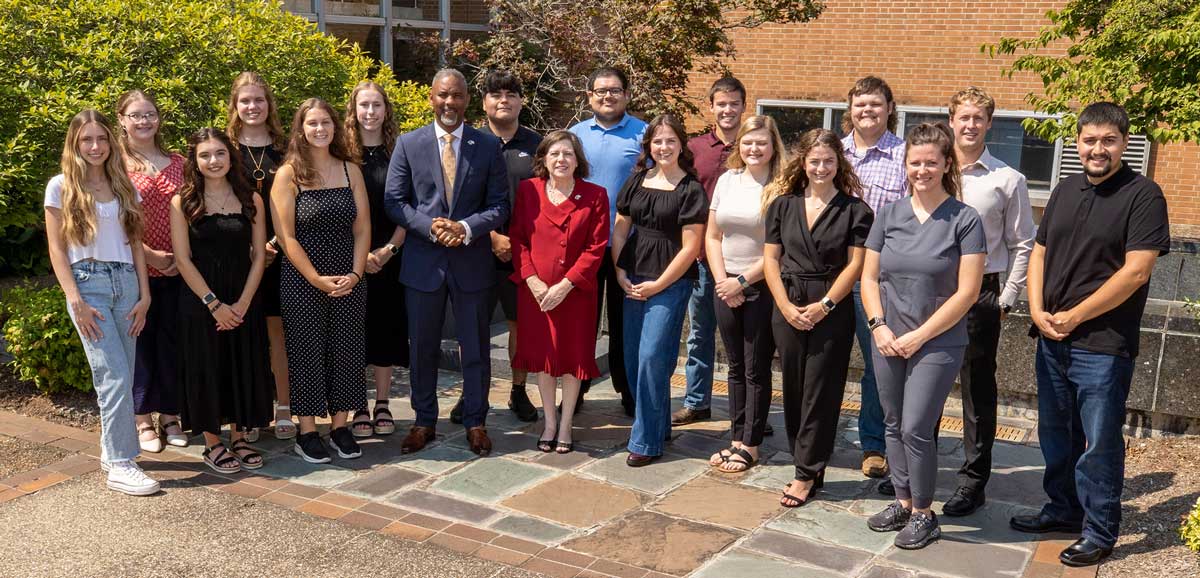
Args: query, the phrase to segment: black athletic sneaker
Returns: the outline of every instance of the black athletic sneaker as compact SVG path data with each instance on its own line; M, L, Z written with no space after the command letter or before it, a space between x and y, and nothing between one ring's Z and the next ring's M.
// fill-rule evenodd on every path
M332 430L330 434L330 438L331 444L341 459L348 459L359 458L362 454L360 447L348 427L343 426Z
M882 511L870 517L867 522L870 529L877 532L895 531L905 527L911 516L911 511L902 506L899 501L895 501L890 504Z
M940 538L940 529L936 514L932 513L913 512L907 524L897 535L894 542L895 546L902 549L910 550L921 549Z
M294 448L294 452L306 461L310 463L327 463L331 461L329 454L322 441L319 433L315 431L314 432L304 433L297 436Z

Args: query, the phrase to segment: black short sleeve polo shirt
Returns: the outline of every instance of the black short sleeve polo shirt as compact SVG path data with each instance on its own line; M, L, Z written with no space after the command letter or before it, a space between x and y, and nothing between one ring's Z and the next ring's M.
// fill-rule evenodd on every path
M1118 172L1098 185L1094 185L1082 174L1070 176L1059 183L1047 204L1035 241L1045 247L1043 301L1045 310L1054 313L1072 308L1094 293L1124 265L1126 252L1138 250L1157 250L1160 256L1170 251L1170 240L1166 201L1159 185L1124 165ZM1149 290L1148 282L1117 307L1078 326L1064 341L1085 350L1132 358L1138 355L1139 329ZM1036 326L1031 328L1030 335L1037 337Z

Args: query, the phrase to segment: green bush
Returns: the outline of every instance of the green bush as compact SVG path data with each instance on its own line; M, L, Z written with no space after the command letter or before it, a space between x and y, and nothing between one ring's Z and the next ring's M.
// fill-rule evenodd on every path
M1200 499L1197 499L1195 506L1188 516L1185 517L1179 530L1179 534L1185 545L1191 550L1195 552L1200 552Z
M20 379L33 382L39 390L51 392L75 389L91 392L93 388L90 367L79 338L67 311L63 291L57 285L42 289L31 286L17 286L6 291L0 304L0 319L3 319L3 335L9 352L15 359L11 363Z
M46 267L41 203L47 179L56 173L68 120L82 108L93 107L110 114L119 94L134 87L153 91L165 117L162 129L171 146L180 150L187 134L204 126L224 127L229 86L240 70L258 70L273 87L285 126L300 101L317 95L340 107L352 86L379 68L376 79L398 105L399 122L410 129L432 120L425 87L412 83L397 83L388 70L353 45L320 33L312 22L286 12L277 0L0 0L0 147L0 272L42 272Z

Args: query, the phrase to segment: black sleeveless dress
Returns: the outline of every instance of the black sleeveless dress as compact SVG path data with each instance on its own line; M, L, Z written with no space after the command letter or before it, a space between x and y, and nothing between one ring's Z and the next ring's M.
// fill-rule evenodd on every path
M258 295L253 299L242 324L232 330L218 331L213 317L205 305L186 284L181 284L178 314L178 382L182 390L181 417L184 425L194 433L206 432L218 435L223 424L231 423L243 428L268 426L272 418L274 389L268 362L266 325ZM192 262L211 290L222 303L233 304L240 298L251 267L252 222L241 213L204 215L188 227Z
M368 291L366 331L367 335L367 363L376 366L409 366L409 348L406 309L404 298L405 287L399 281L401 257L399 252L377 273L367 275ZM363 148L361 168L370 205L372 230L371 250L377 249L388 243L396 227L384 210L383 198L390 158L384 145Z
M359 281L348 296L332 297L310 284L289 260L284 260L281 270L280 287L281 310L286 338L285 343L288 360L291 408L296 416L319 416L366 407L365 368L366 364L365 337L367 285ZM347 186L307 190L299 187L295 203L295 236L319 275L345 275L353 270L354 252L353 225L357 215L357 208L351 188Z
M283 154L275 149L273 145L257 147L238 143L241 155L243 172L249 184L253 187L259 187L259 194L262 199L265 211L266 237L268 242L275 234L270 212L270 194L276 172L283 159ZM275 317L280 316L279 286L281 262L284 258L281 252L266 269L258 291L265 317Z

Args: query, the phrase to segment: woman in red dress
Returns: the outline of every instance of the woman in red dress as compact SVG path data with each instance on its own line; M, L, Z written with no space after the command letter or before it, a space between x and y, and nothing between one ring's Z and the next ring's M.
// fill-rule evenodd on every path
M544 429L537 446L542 451L572 452L571 423L582 380L600 376L595 362L597 293L596 278L609 237L607 192L601 187L584 181L590 171L577 136L562 130L549 134L538 147L533 164L534 178L519 183L510 225L514 270L513 281L529 290L518 291L517 320L519 339L512 367L538 373L538 385L545 418ZM563 393L561 422L556 415L556 386L561 376Z

